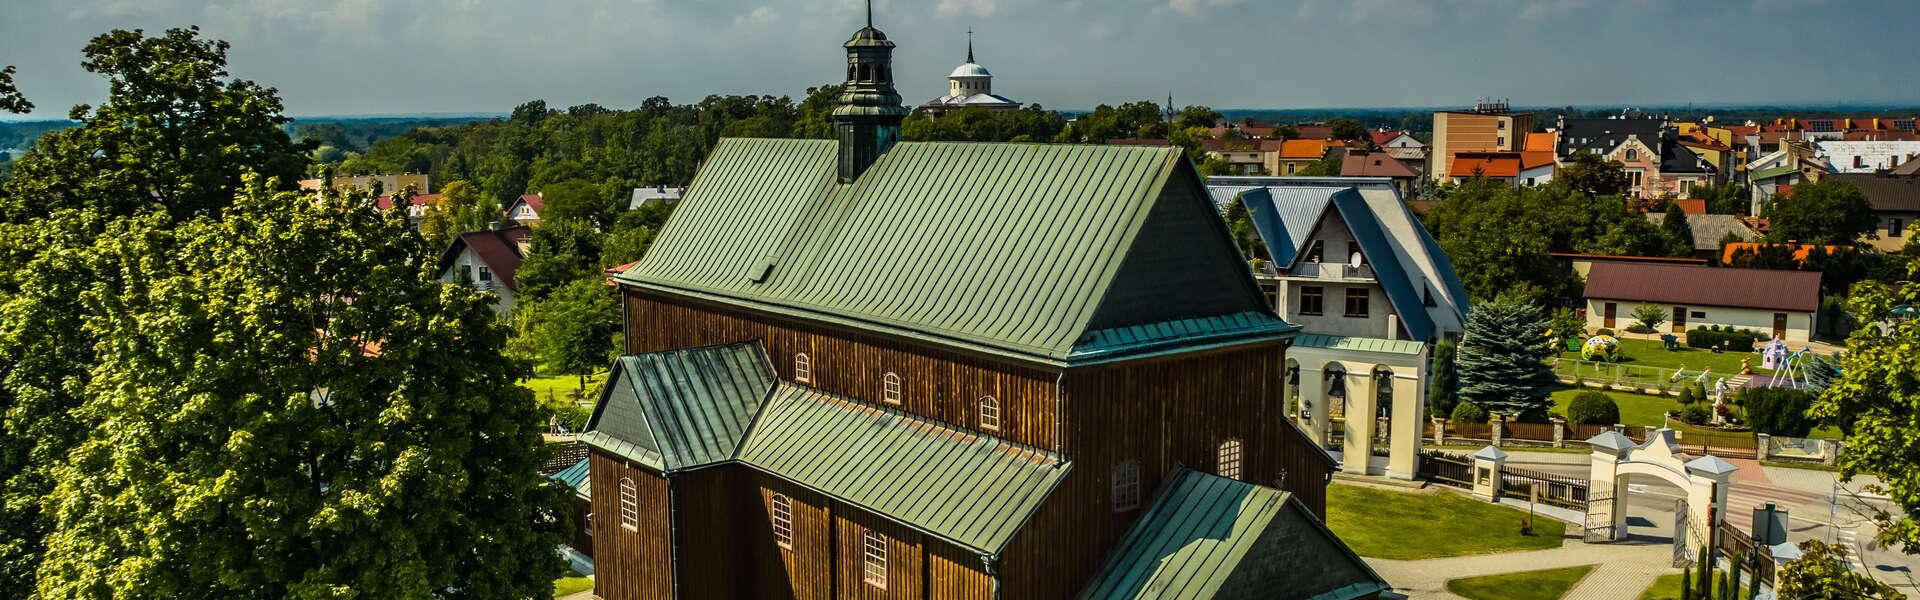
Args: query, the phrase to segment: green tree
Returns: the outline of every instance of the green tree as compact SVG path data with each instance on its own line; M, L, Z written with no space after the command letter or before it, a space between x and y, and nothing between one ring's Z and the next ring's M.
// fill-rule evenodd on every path
M1744 388L1739 393L1739 403L1744 409L1747 422L1758 432L1787 437L1805 437L1818 423L1807 414L1814 400L1813 394L1799 389L1789 388Z
M1607 160L1591 153L1581 152L1574 154L1571 161L1557 172L1553 180L1562 184L1589 197L1616 196L1624 194L1629 186L1629 179L1621 163Z
M545 416L517 381L525 369L498 353L507 333L483 298L466 288L437 283L403 215L370 211L371 197L312 199L311 194L269 191L255 184L217 218L201 217L171 230L163 217L121 221L109 228L98 251L118 285L94 287L84 300L99 312L85 326L101 342L84 403L74 412L91 433L54 472L57 485L45 503L57 521L39 572L39 596L68 598L179 597L331 597L434 598L455 590L468 597L535 597L545 593L563 566L551 550L567 530L564 494L536 473L545 456L540 435Z
M1856 245L1862 237L1872 235L1878 222L1868 199L1852 183L1832 178L1794 186L1792 196L1774 203L1767 212L1770 228L1766 236L1771 242L1848 246Z
M1196 128L1209 129L1219 124L1222 120L1222 115L1209 107L1203 106L1188 106L1181 109L1175 119L1173 126L1177 129L1185 129Z
M1337 117L1327 121L1325 126L1329 127L1332 139L1354 141L1369 140L1370 136L1365 126L1353 119L1345 117Z
M1828 423L1851 422L1852 432L1845 438L1845 451L1838 457L1843 476L1872 475L1887 483L1881 491L1901 510L1879 515L1880 542L1888 547L1898 544L1910 550L1920 548L1920 524L1911 515L1920 514L1920 360L1916 360L1913 349L1920 346L1920 320L1894 318L1895 306L1920 306L1920 285L1893 286L1857 284L1849 298L1849 310L1860 322L1883 324L1857 328L1847 340L1847 352L1842 356L1839 377L1821 393L1808 413L1814 419ZM1920 263L1908 265L1907 279L1920 278Z
M1667 310L1657 305L1643 304L1637 306L1631 314L1635 321L1635 325L1644 330L1635 333L1652 333L1667 321Z
M1325 177L1340 176L1341 170L1342 156L1335 152L1310 164L1296 172L1295 176Z
M1548 397L1556 378L1544 361L1554 353L1546 337L1548 326L1538 307L1510 297L1475 304L1469 313L1457 360L1460 400L1506 415L1542 415L1551 404Z
M18 114L23 114L33 111L34 105L19 92L14 81L15 67L9 65L0 69L0 111Z
M574 280L555 290L546 297L522 306L527 323L526 332L536 355L547 372L577 376L579 380L578 392L585 393L585 376L606 368L615 349L615 336L619 333L620 309L615 292L599 276Z
M1428 413L1432 415L1451 415L1457 402L1458 383L1456 369L1457 342L1452 338L1444 338L1435 345L1433 353L1433 364L1427 399Z
M1903 600L1907 597L1888 585L1852 569L1848 560L1849 551L1845 545L1830 545L1818 540L1807 540L1799 543L1801 557L1785 564L1778 573L1778 597L1799 600Z
M1581 391L1571 400L1566 415L1568 422L1575 424L1593 424L1612 425L1620 422L1619 410L1616 402L1610 397L1603 393L1592 391Z
M549 221L543 219L542 225L533 230L525 260L515 275L518 290L524 297L537 299L570 282L581 279L599 277L602 237L591 224L581 220L561 220Z
M213 213L230 203L243 171L252 171L277 180L278 187L291 188L306 169L306 153L281 128L287 122L275 91L249 81L227 79L227 42L200 39L198 29L171 29L158 37L147 37L139 30L117 30L94 38L84 49L83 67L108 79L108 100L97 108L76 105L68 116L82 123L77 127L46 133L14 166L0 220L19 222L63 208L99 208L109 215L130 215L158 205L177 218Z
M1692 257L1694 252L1695 241L1687 215L1677 202L1669 204L1661 224L1661 231L1668 244L1666 255L1674 257Z

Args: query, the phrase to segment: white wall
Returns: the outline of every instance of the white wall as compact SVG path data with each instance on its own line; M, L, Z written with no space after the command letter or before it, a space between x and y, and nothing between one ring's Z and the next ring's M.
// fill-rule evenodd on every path
M463 247L460 253L440 275L439 281L450 283L469 282L477 289L494 292L499 298L494 304L494 309L497 314L504 315L512 313L516 300L515 293L504 285L496 272L491 282L478 281L478 273L485 263L480 260L470 247ZM472 273L468 276L462 273Z
M1395 311L1380 284L1356 280L1321 279L1311 280L1289 277L1281 280L1276 309L1288 322L1301 325L1306 332L1333 335L1380 338L1402 338L1396 327L1389 327L1389 316ZM1353 240L1350 230L1337 210L1329 210L1310 240L1302 248L1303 253L1293 275L1298 276L1305 273L1305 253L1309 252L1315 239L1323 244L1321 272L1334 273L1349 263L1349 245ZM1369 291L1367 317L1347 317L1345 312L1347 289L1361 288ZM1302 287L1319 287L1322 291L1322 313L1318 315L1302 315L1299 310L1299 300Z
M1741 308L1704 306L1687 306L1688 315L1685 325L1688 330L1701 326L1727 326L1758 331L1765 337L1773 334L1774 315L1778 312L1786 312L1787 324L1784 340L1791 342L1809 342L1815 317L1814 313ZM1642 302L1595 299L1588 299L1587 304L1587 325L1590 330L1603 327L1605 303L1612 302L1616 305L1615 331L1622 331L1636 321L1631 314ZM1671 315L1675 304L1645 303L1661 307L1668 319L1659 329L1659 333L1672 333Z

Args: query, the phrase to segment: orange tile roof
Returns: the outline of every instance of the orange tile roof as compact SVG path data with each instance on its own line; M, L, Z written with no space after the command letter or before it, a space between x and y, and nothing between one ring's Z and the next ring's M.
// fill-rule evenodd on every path
M1318 159L1325 156L1328 145L1325 140L1313 139L1301 139L1297 140L1287 140L1280 146L1280 159Z
M1520 152L1521 164L1522 169L1532 169L1544 166L1555 164L1555 151L1550 148L1543 150L1527 150Z
M1736 252L1744 250L1759 251L1763 246L1774 245L1783 245L1790 246L1793 250L1793 259L1802 262L1806 260L1811 250L1817 246L1808 244L1770 244L1759 242L1738 242L1726 244L1723 248L1721 260L1722 264L1730 264ZM1849 250L1842 246L1825 246L1827 253L1834 253Z
M1557 142L1555 133L1551 132L1540 132L1538 133L1528 133L1524 141L1523 149L1534 151L1553 151Z
M1672 201L1682 209L1684 214L1691 215L1699 215L1706 214L1706 200L1702 199L1677 199Z
M1455 154L1451 162L1447 173L1449 177L1471 177L1477 174L1488 177L1517 177L1521 169L1521 153L1503 152L1463 152Z

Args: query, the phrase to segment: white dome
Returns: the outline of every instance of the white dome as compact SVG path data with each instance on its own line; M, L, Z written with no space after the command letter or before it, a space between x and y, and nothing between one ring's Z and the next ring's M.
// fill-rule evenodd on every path
M950 73L949 78L970 77L991 77L990 72L982 66L976 63L968 62L957 67Z

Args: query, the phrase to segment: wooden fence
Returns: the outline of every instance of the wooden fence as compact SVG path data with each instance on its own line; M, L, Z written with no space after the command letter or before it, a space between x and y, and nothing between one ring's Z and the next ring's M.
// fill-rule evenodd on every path
M1748 581L1764 581L1770 585L1774 583L1775 575L1775 562L1769 547L1755 543L1749 535L1731 522L1723 521L1720 525L1717 548L1726 557L1740 556L1742 561L1739 567L1748 572Z
M1420 454L1418 473L1420 478L1442 484L1469 490L1472 488L1472 459L1466 456L1436 451L1425 451Z

